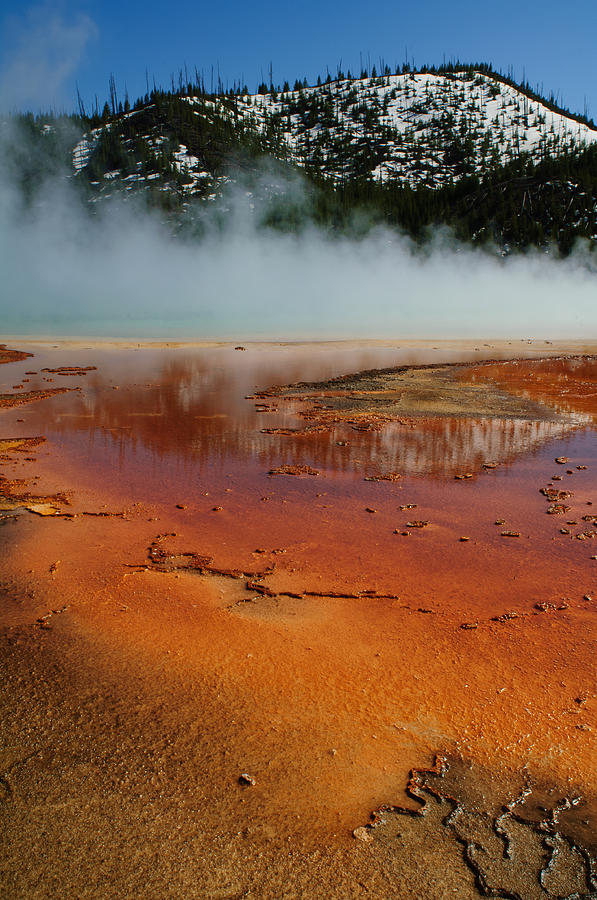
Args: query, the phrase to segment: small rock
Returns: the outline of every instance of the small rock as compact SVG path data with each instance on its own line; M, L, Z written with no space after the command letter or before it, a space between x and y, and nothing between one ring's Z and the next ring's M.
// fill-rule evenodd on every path
M569 511L571 507L561 503L553 503L545 512L550 515L556 515L563 514Z
M364 826L360 826L353 830L353 836L355 839L365 843L369 843L373 842L373 836L370 829Z
M216 506L212 508L212 511L223 511L223 507L221 506Z
M478 622L474 622L466 623L462 623L459 627L463 630L474 630L478 628Z
M186 509L188 507L184 504L176 504L176 508L182 510Z
M460 542L466 542L470 541L470 537L466 536L462 536L459 538Z
M560 457L555 458L555 462L559 464L565 464L569 461L568 457L562 456Z
M366 511L369 513L375 513L378 511L375 509L370 507L366 507L365 511Z
M520 532L514 531L503 531L505 532L501 532L501 536L506 537L521 537Z
M506 524L506 520L502 518L495 520L495 524L500 526Z
M243 346L240 346L240 345L233 348L237 351L244 351L247 349Z
M498 616L492 617L492 621L501 622L505 622L519 617L519 614L515 611L510 611Z
M269 470L268 475L272 476L276 475L297 476L307 475L316 476L320 474L319 471L307 465L288 465L286 464Z
M256 782L254 777L247 773L242 773L238 780L240 784L247 786L255 786Z
M363 480L370 482L376 482L387 481L394 482L401 479L401 474L396 472L387 473L373 476L366 476Z

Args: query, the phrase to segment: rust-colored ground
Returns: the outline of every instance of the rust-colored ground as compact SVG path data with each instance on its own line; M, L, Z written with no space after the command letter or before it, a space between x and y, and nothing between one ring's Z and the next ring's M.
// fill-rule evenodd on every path
M346 372L403 363L406 351L333 352L249 347L242 355L226 348L170 351L42 350L28 369L78 367L82 390L2 413L0 472L34 497L54 497L59 515L31 517L21 505L0 521L3 712L0 769L2 830L1 895L8 897L360 897L479 897L485 892L524 897L590 896L597 815L595 632L597 461L590 390L595 368L560 361L501 364L469 370L471 375L557 410L556 420L413 417L365 432L348 421L305 434L300 399L263 403L251 398L274 384L326 379ZM415 775L410 798L405 792L411 769L430 767L437 753L447 760L434 774ZM424 801L424 816L382 811L369 829L370 812L390 804L418 810ZM26 366L16 362L1 372L8 388ZM48 439L29 447L20 441L43 435ZM558 502L569 509L547 515Z

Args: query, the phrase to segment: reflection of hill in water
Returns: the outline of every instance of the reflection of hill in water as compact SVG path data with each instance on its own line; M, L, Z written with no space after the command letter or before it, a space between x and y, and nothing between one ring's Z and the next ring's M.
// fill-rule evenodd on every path
M158 360L161 365L155 369L146 368L148 360L135 359L135 370L112 368L108 374L121 386L114 392L101 370L89 377L84 393L68 395L57 408L53 430L66 438L72 438L91 455L116 457L121 468L134 461L144 452L164 463L169 459L178 468L224 467L235 460L248 468L263 470L284 463L308 464L332 472L376 474L391 471L416 474L450 475L480 468L486 461L509 462L524 454L536 452L548 441L563 437L576 426L569 424L518 420L439 418L422 419L416 425L388 424L381 431L361 433L344 424L324 433L287 435L261 433L261 428L304 428L305 422L294 413L302 404L282 404L271 412L258 412L255 401L245 398L257 385L305 375L304 361L295 359L255 360L206 353ZM591 422L590 416L577 417L577 421Z

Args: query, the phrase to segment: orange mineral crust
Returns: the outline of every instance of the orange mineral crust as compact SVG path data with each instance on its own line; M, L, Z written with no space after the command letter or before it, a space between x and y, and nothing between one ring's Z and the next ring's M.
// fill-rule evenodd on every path
M466 377L472 381L481 380L492 380L512 393L522 397L548 404L561 413L575 413L594 422L597 415L597 369L594 358L584 355L572 355L558 358L533 360L515 360L509 362L471 367Z
M524 878L544 879L544 896L589 895L597 819L595 646L597 601L597 454L591 404L582 388L594 375L587 361L580 376L573 361L529 362L542 386L531 398L559 410L543 420L428 415L388 421L379 430L365 431L346 420L306 432L302 399L254 399L269 387L404 363L455 361L446 351L260 348L240 354L229 348L38 350L26 369L69 371L80 390L2 413L0 472L18 495L53 498L54 514L41 516L14 501L0 522L0 573L3 683L7 684L1 743L3 863L9 895L47 896L56 869L62 873L63 896L170 896L173 884L185 896L361 896L365 890L406 897L482 896L483 883L504 895L535 897ZM490 378L509 391L514 362L469 369L467 379ZM505 804L512 814L504 826L517 842L520 869L504 866L500 830ZM547 370L576 384L561 408ZM409 770L431 766L437 753L446 761L430 775L415 775L408 793ZM542 833L557 843L550 863L537 840ZM391 805L419 811L424 815L383 812ZM483 848L483 858L462 852L470 843ZM35 459L21 452L35 435ZM1 377L21 377L16 362Z

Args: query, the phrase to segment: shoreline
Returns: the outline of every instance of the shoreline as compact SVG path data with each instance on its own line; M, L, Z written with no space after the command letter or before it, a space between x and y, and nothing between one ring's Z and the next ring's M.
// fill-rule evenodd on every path
M589 339L580 337L567 339L532 339L528 338L494 339L486 337L470 338L405 338L395 337L371 339L348 338L332 339L327 338L317 339L221 339L188 341L184 340L158 340L146 338L133 339L116 337L59 336L0 334L0 344L14 344L19 343L46 349L156 349L235 348L242 345L245 349L276 348L315 348L319 349L342 348L438 349L461 349L466 351L488 349L506 350L522 346L536 348L550 355L560 352L579 353L583 347L597 349L597 337Z

